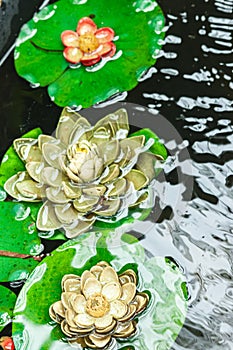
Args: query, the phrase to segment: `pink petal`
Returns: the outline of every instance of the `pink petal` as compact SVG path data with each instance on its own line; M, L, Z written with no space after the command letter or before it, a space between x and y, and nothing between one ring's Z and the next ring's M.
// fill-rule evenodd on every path
M113 40L115 34L113 30L109 27L105 27L98 29L95 33L96 38L98 39L100 43L105 43L109 42Z
M73 47L78 47L78 37L79 37L77 33L71 30L65 30L67 31L63 31L61 35L61 39L64 46Z
M106 43L105 43L101 45L101 50L99 51L98 52L101 57L111 57L115 54L116 50L116 47L114 43L110 42Z
M90 66L95 64L100 61L101 58L99 54L95 53L93 54L88 54L83 56L81 60L81 63L85 66Z
M79 20L78 25L76 30L78 34L78 35L82 35L88 32L90 32L94 34L96 32L97 28L96 24L95 24L91 18L87 17L84 17Z
M63 52L63 54L66 60L69 62L74 64L79 63L83 56L83 53L79 48L75 47L66 47Z

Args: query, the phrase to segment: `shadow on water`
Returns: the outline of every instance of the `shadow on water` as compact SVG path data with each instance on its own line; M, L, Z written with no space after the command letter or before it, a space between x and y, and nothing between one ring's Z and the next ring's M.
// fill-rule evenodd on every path
M185 159L180 158L168 164L166 172L170 179L169 185L170 193L159 206L169 208L180 189L181 184L177 183L173 169L179 167L187 177L195 177L192 197L186 206L185 212L173 211L173 215L165 210L163 216L156 224L146 223L138 227L136 233L140 238L143 234L145 247L153 245L153 255L171 256L183 269L187 277L190 293L189 308L185 325L172 350L193 349L220 349L229 350L233 348L233 281L232 276L233 256L232 175L233 162L232 155L232 143L233 85L232 81L233 65L232 61L233 43L233 1L216 0L212 1L205 0L179 1L164 0L159 2L166 15L167 29L164 47L159 54L157 63L135 89L123 96L125 101L140 104L147 107L153 112L156 124L156 113L160 113L168 119L186 142L191 159L191 167L185 167ZM14 138L39 125L48 134L54 130L60 111L49 99L45 89L33 89L24 81L17 76L13 68L13 59L11 53L0 68L1 142L0 150L2 155ZM5 1L0 11L1 28L5 28L1 33L2 58L13 44L19 28L41 5L41 1L21 1Z

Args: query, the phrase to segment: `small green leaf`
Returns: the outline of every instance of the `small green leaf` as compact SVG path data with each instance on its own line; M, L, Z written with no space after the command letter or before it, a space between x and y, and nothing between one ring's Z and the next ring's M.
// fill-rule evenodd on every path
M29 254L36 255L41 252L42 247L41 244L34 221L31 215L31 209L29 205L15 202L0 202L0 250L15 252L23 254ZM35 268L38 263L31 258L25 259L0 256L0 280L1 282L18 280L27 278L30 272Z
M16 299L16 295L12 291L5 287L0 285L0 333L4 328L4 327L10 323L12 321L13 311L15 305Z

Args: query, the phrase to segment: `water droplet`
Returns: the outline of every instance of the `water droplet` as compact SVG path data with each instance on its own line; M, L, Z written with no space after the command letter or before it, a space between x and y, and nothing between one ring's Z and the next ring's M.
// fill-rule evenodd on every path
M16 204L14 208L15 216L15 220L20 221L24 220L29 216L31 211L30 207L26 207L22 204L17 204L17 206Z

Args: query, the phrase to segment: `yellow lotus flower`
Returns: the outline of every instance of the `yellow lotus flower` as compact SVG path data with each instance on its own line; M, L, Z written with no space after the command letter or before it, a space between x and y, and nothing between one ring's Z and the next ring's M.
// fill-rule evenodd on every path
M127 338L133 335L136 331L136 323L133 319L147 307L149 300L147 293L139 293L136 288L137 280L135 272L130 269L118 276L115 270L106 262L102 261L90 269L83 272L81 276L73 275L65 275L62 280L62 289L61 300L52 304L49 310L50 317L56 322L61 324L61 328L64 334L66 334L72 343L76 342L80 344L84 347L97 348L105 348L115 338Z

